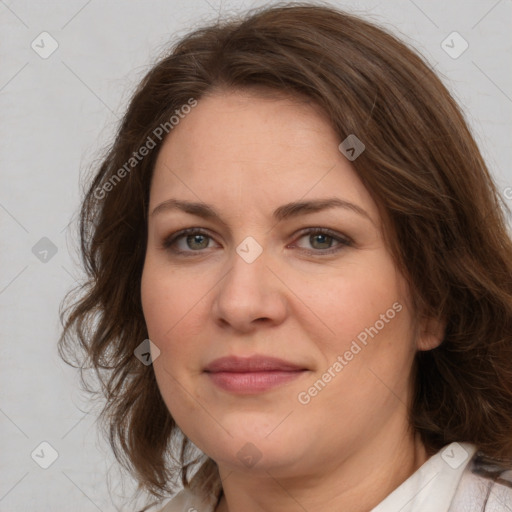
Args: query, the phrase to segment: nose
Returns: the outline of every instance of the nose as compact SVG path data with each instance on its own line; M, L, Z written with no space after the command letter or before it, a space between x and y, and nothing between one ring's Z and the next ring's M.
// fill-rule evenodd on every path
M234 330L241 332L250 332L263 323L272 326L277 325L283 321L287 314L286 287L281 279L267 252L265 250L253 261L244 258L235 251L230 259L230 268L215 288L216 294L211 308L216 322L225 328L229 326Z

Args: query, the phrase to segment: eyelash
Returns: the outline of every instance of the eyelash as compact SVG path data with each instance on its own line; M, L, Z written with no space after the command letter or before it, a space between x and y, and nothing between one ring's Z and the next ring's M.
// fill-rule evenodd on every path
M310 250L302 249L306 254L319 256L330 255L338 252L345 248L353 245L353 241L347 237L339 234L329 229L325 228L314 227L312 228L306 228L299 233L299 240L305 236L323 234L339 243L335 247L324 250ZM182 255L186 257L192 257L203 254L203 250L190 250L186 251L178 250L173 247L179 239L189 235L202 235L210 239L214 239L208 232L200 228L188 228L172 234L165 238L162 243L162 249L173 253L177 255Z

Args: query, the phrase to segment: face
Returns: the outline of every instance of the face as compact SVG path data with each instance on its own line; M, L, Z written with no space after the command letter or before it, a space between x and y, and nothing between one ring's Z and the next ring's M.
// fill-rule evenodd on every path
M406 282L397 270L384 241L379 210L346 157L337 149L341 141L319 110L298 100L267 98L246 92L221 92L202 98L194 109L172 130L158 155L150 192L147 251L142 280L143 309L150 339L161 350L153 365L160 391L173 418L189 439L221 466L239 470L310 471L316 464L325 468L368 446L368 440L380 440L404 434L414 351L427 347L428 339L417 335Z

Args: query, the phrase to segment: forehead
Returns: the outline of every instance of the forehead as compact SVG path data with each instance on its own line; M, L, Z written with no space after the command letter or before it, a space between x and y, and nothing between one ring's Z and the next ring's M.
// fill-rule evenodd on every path
M340 153L338 146L341 140L320 108L297 98L262 95L249 91L216 93L202 98L194 109L182 119L165 140L156 162L151 189L151 207L171 196L214 203L221 207L236 206L240 208L251 204L274 209L279 204L306 198L340 197L358 203L376 216L375 206L350 162Z

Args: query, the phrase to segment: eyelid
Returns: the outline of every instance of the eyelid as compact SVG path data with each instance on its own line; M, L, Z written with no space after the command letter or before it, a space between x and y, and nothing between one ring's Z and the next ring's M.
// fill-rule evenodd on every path
M321 250L305 249L301 248L299 249L309 255L316 255L320 256L324 255L326 256L340 252L345 247L351 247L354 245L354 241L348 236L328 228L317 226L319 227L310 227L300 230L295 236L295 242L308 235L324 234L338 242L338 244L333 247L327 249Z
M164 238L161 243L161 248L168 251L172 251L171 247L181 238L188 235L197 234L204 235L212 240L216 240L210 233L207 229L198 227L193 227L189 228L186 228L172 233ZM191 253L195 251L174 251L175 253L179 254L184 252ZM196 252L199 253L199 251Z
M351 238L344 234L326 227L316 226L309 226L311 227L304 228L298 231L295 236L300 238L305 235L310 234L308 235L321 234L326 234L335 239L349 243L353 243L353 240Z

